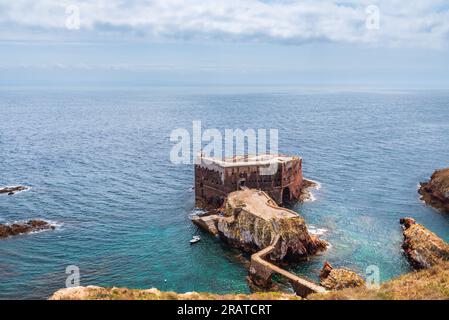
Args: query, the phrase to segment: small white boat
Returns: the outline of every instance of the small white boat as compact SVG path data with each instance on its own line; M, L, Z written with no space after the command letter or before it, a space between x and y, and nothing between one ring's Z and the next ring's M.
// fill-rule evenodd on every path
M194 237L190 240L190 244L193 244L199 242L201 240L200 236L192 236Z

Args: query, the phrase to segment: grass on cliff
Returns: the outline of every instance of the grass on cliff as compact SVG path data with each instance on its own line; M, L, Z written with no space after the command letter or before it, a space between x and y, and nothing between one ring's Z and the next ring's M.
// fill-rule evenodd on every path
M381 285L379 289L368 289L364 287L346 289L339 291L335 291L324 294L314 294L309 296L308 299L317 300L444 300L449 299L449 263L442 263L429 269L412 272L386 282Z
M200 293L194 292L181 294L173 292L165 292L154 289L143 290L122 288L107 288L90 286L88 287L79 287L63 289L55 293L50 299L59 300L300 300L301 298L295 295L278 292L262 292L250 294L228 294L222 295L210 293Z
M209 293L199 293L195 292L187 294L179 294L175 292L146 293L139 290L121 289L111 289L111 291L107 293L100 293L90 296L89 299L112 300L298 300L302 298L293 295L276 292L261 292L248 295L242 294L229 294L221 295Z
M331 291L324 294L313 294L308 296L307 299L314 300L436 300L449 299L449 263L446 262L424 270L412 272L386 282L381 285L379 289L367 289L366 287L350 288L337 291ZM194 292L190 293L180 294L173 292L163 292L156 289L143 290L120 288L82 287L63 289L55 293L50 299L75 300L301 300L301 298L292 294L277 292L261 292L250 294L228 294L222 295L210 293L198 293Z

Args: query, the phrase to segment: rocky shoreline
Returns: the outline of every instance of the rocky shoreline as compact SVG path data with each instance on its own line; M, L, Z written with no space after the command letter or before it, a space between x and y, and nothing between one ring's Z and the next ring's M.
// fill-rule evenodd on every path
M313 189L317 189L321 186L320 185L318 182L311 180L305 179L304 177L303 182L303 183L298 201L301 202L305 202L309 201L313 199L313 196L310 190Z
M436 170L432 175L428 182L422 182L418 191L421 196L421 200L422 200L427 204L445 213L449 213L449 167L444 169Z
M413 218L403 218L399 221L403 227L403 232L404 238L402 246L404 252L411 264L415 269L422 269L429 268L449 260L449 244L444 241L435 234L416 222Z
M0 224L0 238L6 238L11 236L15 236L28 233L47 230L54 230L55 226L45 221L41 220L29 220L29 221L17 223L7 224Z
M346 288L350 288L361 287L366 285L365 280L360 276L354 272L348 269L342 268L337 269L332 267L328 262L325 262L320 274L320 285L329 290L341 290Z

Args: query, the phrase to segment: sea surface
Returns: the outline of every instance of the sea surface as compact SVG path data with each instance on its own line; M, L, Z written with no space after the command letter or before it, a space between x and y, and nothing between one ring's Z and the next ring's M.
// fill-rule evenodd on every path
M331 244L329 250L291 269L307 278L316 279L325 260L338 267L352 268L364 276L368 266L378 266L382 282L411 270L401 251L402 234L398 219L410 215L443 238L449 241L449 218L428 207L420 201L417 193L418 183L427 179L436 168L449 166L449 91L372 91L312 90L297 88L228 88L221 90L209 88L73 89L2 88L0 92L0 186L15 185L32 186L31 190L12 196L0 195L0 223L40 218L57 224L56 230L18 236L0 240L0 299L44 299L66 284L66 267L73 265L79 267L82 285L92 285L143 288L155 287L173 291L247 292L245 257L192 225L188 217L194 210L193 165L174 165L170 160L170 151L175 143L170 141L171 132L180 127L192 132L192 121L201 120L203 129L279 129L279 152L302 156L304 175L320 183L321 189L312 191L315 199L293 208L304 217L311 230L318 233ZM195 233L202 235L202 241L192 247L188 242Z

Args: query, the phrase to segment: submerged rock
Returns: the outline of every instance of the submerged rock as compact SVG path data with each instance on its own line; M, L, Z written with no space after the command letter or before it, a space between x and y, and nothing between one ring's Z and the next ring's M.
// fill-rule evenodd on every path
M0 194L14 195L15 193L23 191L26 191L30 189L30 187L24 186L13 186L11 187L1 187L0 190Z
M56 228L54 226L45 221L39 220L31 220L22 223L4 224L0 224L0 238L5 238L11 236L15 236L20 234L24 234L37 231L48 230L52 230Z
M270 260L277 261L298 261L327 248L327 243L314 236L310 235L303 219L295 212L278 206L265 192L252 189L229 193L223 215L208 216L207 222L210 226L212 220L215 228L208 227L202 218L194 219L193 222L212 233L216 233L227 243L248 253L254 253L271 245L275 238L279 235L279 241L275 244L275 248L269 256Z
M403 230L404 238L402 247L412 266L417 269L429 268L433 266L449 260L449 244L444 241L435 234L416 222L411 218L402 218L399 222L403 225L404 231Z
M335 269L326 261L320 273L320 285L329 290L341 290L347 288L353 288L358 287L365 286L365 280L353 271L343 268Z
M430 182L425 182L420 184L419 192L421 195L421 199L431 206L435 208L444 212L449 213L449 168L445 168L447 169L436 170L431 177Z

